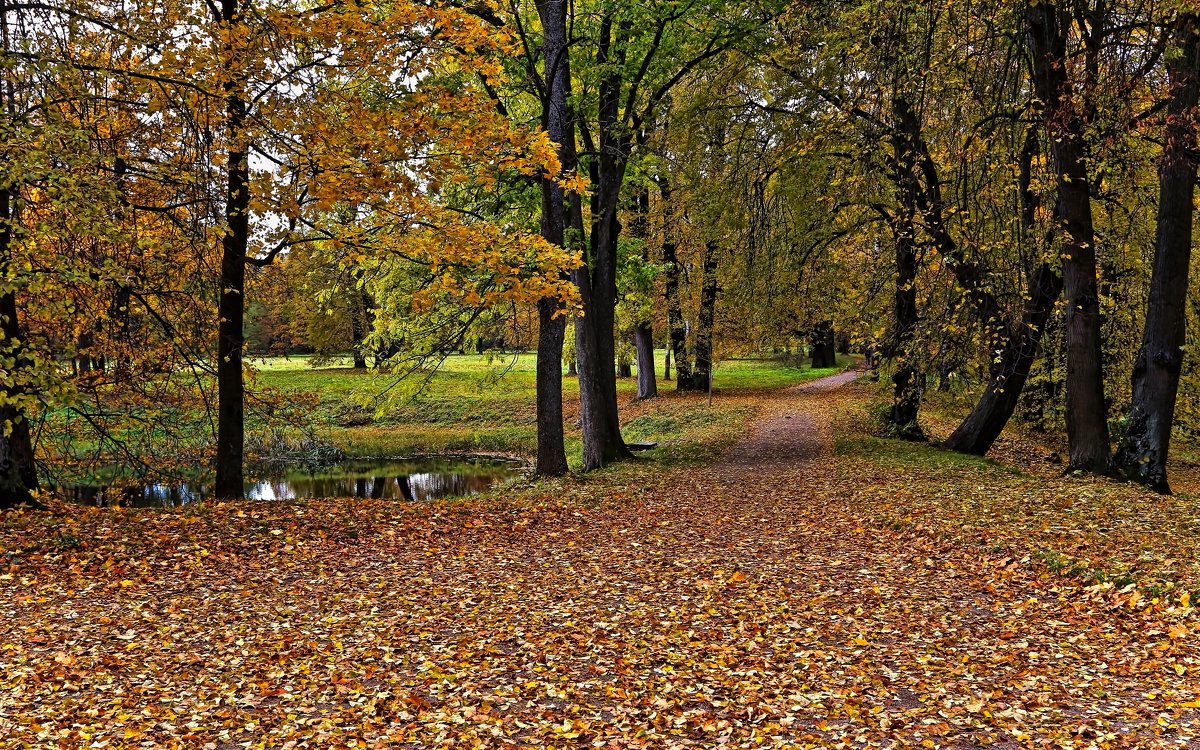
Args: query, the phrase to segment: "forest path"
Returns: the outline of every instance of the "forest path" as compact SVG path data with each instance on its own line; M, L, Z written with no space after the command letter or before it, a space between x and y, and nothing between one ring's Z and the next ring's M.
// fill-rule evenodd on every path
M0 734L14 747L134 746L239 750L246 747L487 748L826 748L1200 747L1200 645L1194 632L1084 596L1069 582L919 533L881 528L849 510L847 479L832 451L831 415L852 372L766 395L755 427L712 467L655 469L646 488L595 475L573 483L584 496L511 505L485 500L406 508L382 501L245 506L236 513L208 514L181 528L196 535L181 543L170 516L107 516L86 538L114 537L129 554L38 576L7 576L19 595L0 599L0 644L21 644L0 654Z
M856 380L863 372L858 369L850 369L843 372L781 390L768 396L752 433L735 443L727 454L711 468L712 474L724 484L739 484L749 471L758 477L762 471L768 474L803 470L809 462L832 453L832 441L828 419L824 416L821 398Z

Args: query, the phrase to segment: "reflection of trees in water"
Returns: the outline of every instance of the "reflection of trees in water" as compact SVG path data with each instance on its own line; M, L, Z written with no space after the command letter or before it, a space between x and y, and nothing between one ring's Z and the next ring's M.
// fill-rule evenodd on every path
M271 479L253 482L246 487L246 499L267 501L303 498L322 498L345 497L425 501L438 498L478 494L490 488L501 476L492 466L480 467L484 473L442 472L416 472L370 477L323 477L317 476ZM62 497L75 503L103 507L117 506L136 507L177 507L205 498L210 488L206 485L180 485L153 484L137 487L70 486L57 490ZM391 465L392 472L403 466Z
M188 485L153 484L139 487L129 486L70 486L50 489L68 501L78 504L99 507L149 507L176 508L203 498L204 494L200 488Z
M420 501L450 496L458 496L476 494L489 488L495 481L494 477L460 474L414 473L408 477L412 492L413 499Z
M246 489L246 498L250 500L288 500L297 498L297 494L293 488L293 484L287 480L273 480L254 483Z
M416 473L392 477L356 478L304 478L291 481L292 497L347 497L423 501L444 497L476 494L491 487L497 477L454 473ZM277 495L276 499L284 499Z

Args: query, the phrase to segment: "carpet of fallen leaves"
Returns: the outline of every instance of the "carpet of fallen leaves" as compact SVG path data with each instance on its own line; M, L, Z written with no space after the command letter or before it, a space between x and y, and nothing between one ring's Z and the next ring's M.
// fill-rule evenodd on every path
M864 486L876 480L898 492L909 482L902 470L875 471L871 460L837 458L830 449L840 416L861 409L862 395L838 376L805 388L761 396L757 424L711 468L668 467L648 461L592 477L530 488L518 496L416 506L372 500L212 506L182 514L57 509L0 516L0 745L7 748L461 748L1146 747L1200 747L1200 646L1196 610L1175 602L1135 601L914 524L887 524L861 506Z
M1061 457L1067 454L1061 436L1025 432L1016 424L1003 434L986 461L964 461L936 447L877 441L854 442L876 429L869 416L869 405L881 397L877 388L864 381L842 390L842 407L833 420L836 437L851 441L834 469L855 486L849 494L851 511L977 546L994 555L1013 557L1096 584L1097 593L1119 588L1136 605L1143 598L1200 603L1200 555L1196 552L1200 529L1200 471L1183 461L1170 469L1176 496L1153 494L1136 485L1100 478L1065 475ZM934 445L952 432L958 414L934 407L925 410L922 421Z

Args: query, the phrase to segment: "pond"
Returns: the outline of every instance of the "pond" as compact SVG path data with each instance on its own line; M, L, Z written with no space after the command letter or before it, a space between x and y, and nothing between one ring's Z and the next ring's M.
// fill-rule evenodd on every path
M488 490L500 481L521 473L523 465L518 462L495 458L456 459L352 460L319 469L307 470L293 466L267 465L248 473L245 491L246 499L264 501L340 497L425 501L440 498L475 495ZM208 480L168 484L118 485L94 483L65 484L50 488L65 500L83 505L141 507L176 507L211 497L212 487Z

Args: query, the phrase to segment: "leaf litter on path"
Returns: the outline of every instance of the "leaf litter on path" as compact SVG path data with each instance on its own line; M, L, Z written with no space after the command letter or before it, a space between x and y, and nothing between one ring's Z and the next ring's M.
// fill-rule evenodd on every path
M1196 747L1200 729L1200 662L1193 609L1115 606L1111 598L1088 597L1082 585L919 529L887 527L861 508L856 479L831 451L833 425L847 398L834 379L756 397L756 427L709 470L635 468L566 486L565 498L542 496L410 506L376 500L209 507L197 516L138 511L13 514L0 527L7 570L0 579L0 734L6 748L413 748Z

